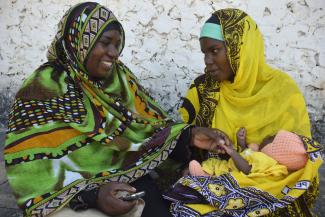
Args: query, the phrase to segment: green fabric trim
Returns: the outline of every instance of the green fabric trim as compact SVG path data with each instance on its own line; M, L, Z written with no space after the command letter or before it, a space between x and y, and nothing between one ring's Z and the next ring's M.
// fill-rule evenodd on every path
M10 144L21 139L30 135L33 135L37 133L41 133L46 132L50 130L59 129L59 128L68 127L69 125L65 123L54 122L43 125L41 128L34 128L31 130L26 130L26 132L22 132L22 133L17 132L7 133L7 136L5 142L5 147L9 144Z
M88 183L90 181L83 179L85 180L79 180L81 179L77 180L64 187L58 191L54 193L49 197L46 198L40 202L34 205L29 208L26 209L25 212L28 215L26 216L30 215L33 210L38 207L61 194L69 189L71 189L70 188L82 183L83 181L85 184L84 183L85 187L87 182ZM66 201L66 203L61 204L60 208L61 207L65 207L64 206L69 203L69 201L73 198L71 197L70 199ZM76 194L78 193L77 191Z
M85 140L87 137L87 135L83 134L82 135L74 137L62 144L57 147L53 148L48 148L50 147L44 148L37 148L29 149L25 150L10 154L6 154L4 157L5 161L6 161L9 163L11 163L13 159L20 158L18 157L29 156L27 157L31 160L34 160L34 155L40 153L50 153L55 157L63 154L63 150L69 147L70 145L75 144L79 141Z
M200 35L200 38L205 37L214 39L222 41L224 41L224 36L223 38L222 32L221 25L216 24L212 23L205 23L202 28Z

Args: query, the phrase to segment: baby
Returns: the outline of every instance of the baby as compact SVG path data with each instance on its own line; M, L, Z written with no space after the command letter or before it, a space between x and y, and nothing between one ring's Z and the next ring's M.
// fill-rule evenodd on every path
M240 171L247 175L251 173L265 173L270 167L278 171L294 171L303 168L306 164L308 157L303 143L299 136L293 133L287 131L281 130L274 136L268 137L265 138L260 145L252 144L246 146L246 132L245 128L241 128L237 133L237 138L238 144L245 150L240 154L233 149L233 145L228 146L224 142L220 147L232 158L228 161L214 158L210 158L203 162L202 166L195 160L191 161L189 165L189 171L192 176L206 176L213 175L215 176L234 171Z

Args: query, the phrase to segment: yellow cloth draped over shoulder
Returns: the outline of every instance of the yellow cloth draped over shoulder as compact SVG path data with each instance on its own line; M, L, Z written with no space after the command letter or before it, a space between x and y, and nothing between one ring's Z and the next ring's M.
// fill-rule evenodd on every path
M264 179L263 183L256 183L253 177L249 177L240 172L235 172L207 178L187 177L183 178L178 182L195 189L209 200L210 205L174 203L172 207L174 213L191 213L195 216L214 216L221 213L225 213L234 216L259 216L267 214L281 216L285 212L291 216L309 216L309 209L317 195L318 177L318 169L323 161L320 154L320 146L314 141L307 139L311 134L309 118L303 96L293 79L283 72L273 68L265 62L264 53L264 45L262 36L256 23L245 12L235 9L221 9L213 14L219 18L230 64L235 74L234 81L212 82L208 73L202 75L195 79L188 91L182 106L179 111L184 121L193 125L210 127L219 129L225 132L233 142L237 151L241 151L236 140L236 133L240 127L245 127L247 131L247 143L254 143L259 144L267 136L274 135L281 129L297 133L306 141L313 141L305 143L309 155L309 159L305 168L285 175L281 180ZM222 193L213 190L217 186ZM303 205L302 201L307 202L307 206Z

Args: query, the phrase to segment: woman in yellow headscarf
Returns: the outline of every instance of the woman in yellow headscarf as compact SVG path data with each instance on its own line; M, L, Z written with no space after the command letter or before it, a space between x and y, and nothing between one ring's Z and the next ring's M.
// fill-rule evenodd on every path
M270 193L267 186L254 186L253 182L247 183L235 174L230 173L215 177L199 177L187 176L183 178L176 184L197 191L210 205L203 205L191 200L188 205L181 200L171 205L174 215L185 213L189 216L217 216L225 214L233 216L259 216L268 214L276 216L311 216L310 208L317 194L318 178L317 170L322 161L320 154L320 146L314 141L307 139L311 135L309 118L303 96L292 78L281 71L273 68L265 62L263 40L257 24L243 11L236 9L223 9L215 12L207 21L202 28L200 38L201 49L204 54L205 67L205 73L194 80L179 111L184 121L197 126L204 127L216 128L226 133L233 142L235 150L241 151L236 140L236 133L243 125L247 130L247 142L260 144L262 139L270 135L275 135L278 130L282 129L293 132L304 136L309 158L306 168L289 174L281 184L274 183L274 187ZM203 140L206 138L193 138Z

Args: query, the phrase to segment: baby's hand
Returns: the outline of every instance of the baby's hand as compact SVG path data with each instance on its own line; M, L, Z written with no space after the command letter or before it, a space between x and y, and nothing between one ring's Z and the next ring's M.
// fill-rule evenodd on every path
M226 152L224 148L219 144L221 143L225 143L224 140L219 140L219 143L213 142L212 143L209 149L209 151L214 152L216 152L218 154L225 154Z
M230 144L226 144L225 141L222 141L220 144L220 146L228 155L232 155L234 151L233 146Z

